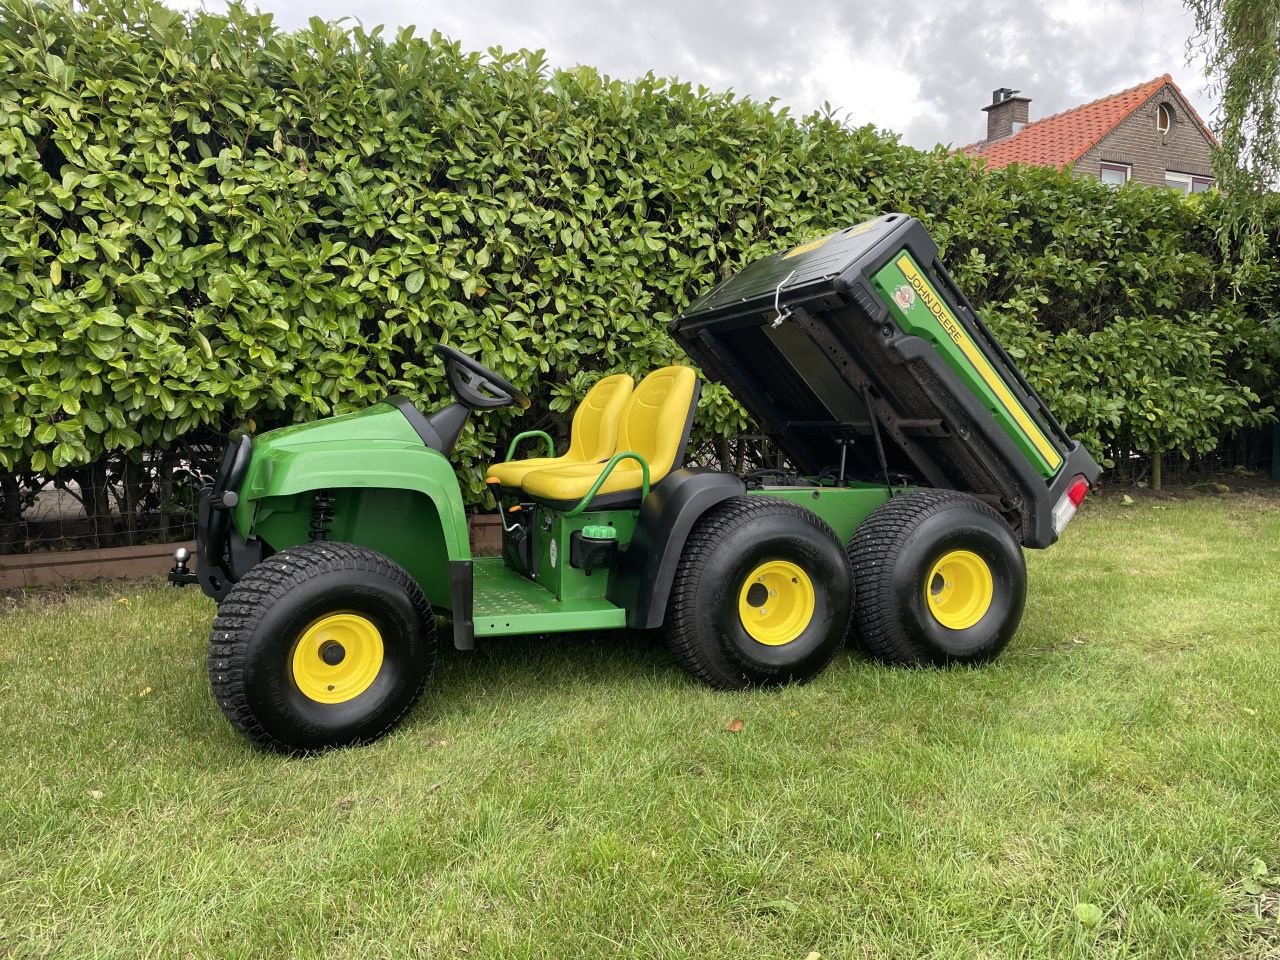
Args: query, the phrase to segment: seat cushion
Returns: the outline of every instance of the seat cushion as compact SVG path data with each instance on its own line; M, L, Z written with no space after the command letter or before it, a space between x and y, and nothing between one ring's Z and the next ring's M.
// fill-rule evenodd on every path
M622 415L618 439L618 451L630 451L642 455L649 465L652 483L656 483L670 471L681 464L700 392L697 376L691 368L681 365L672 365L650 372L635 389Z
M575 503L584 497L604 468L602 463L568 465L535 471L524 476L521 485L525 493L537 499L558 503ZM640 491L643 475L640 465L634 461L628 460L618 463L599 491L599 495L614 493Z
M549 468L607 460L614 450L621 414L631 396L634 381L628 374L615 374L603 378L593 386L576 410L572 421L570 446L563 456L522 459L493 463L486 473L486 482L496 482L508 491L520 487L525 476L532 472Z
M502 487L518 488L527 474L536 471L565 466L575 462L566 457L542 457L496 463L487 468L486 482L496 480Z
M632 393L621 416L618 452L628 451L642 455L649 467L651 485L656 485L675 467L681 464L699 394L698 380L693 370L687 366L673 365L651 372ZM530 497L557 507L576 504L590 489L603 470L604 462L563 465L529 472L522 477L521 488ZM619 495L639 497L645 471L635 460L623 460L617 464L597 493L598 499L592 503L604 508L607 496L616 501Z

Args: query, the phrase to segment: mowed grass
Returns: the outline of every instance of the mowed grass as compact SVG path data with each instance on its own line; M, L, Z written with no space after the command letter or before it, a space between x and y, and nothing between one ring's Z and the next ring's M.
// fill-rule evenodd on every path
M1022 629L1006 654L989 668L915 671L883 668L846 654L810 686L738 695L706 691L672 667L657 639L630 634L489 641L474 655L446 652L429 693L397 734L374 746L291 760L251 750L222 718L208 691L203 653L214 606L197 593L139 581L0 602L0 957L809 957L1275 957L1280 954L1280 890L1245 885L1256 858L1280 873L1280 498L1258 495L1090 503L1058 547L1030 555L1031 591Z

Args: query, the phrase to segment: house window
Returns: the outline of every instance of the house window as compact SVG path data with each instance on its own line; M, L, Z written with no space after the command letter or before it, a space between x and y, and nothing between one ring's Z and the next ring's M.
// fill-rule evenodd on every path
M1196 194L1208 191L1214 186L1214 179L1207 177L1170 171L1165 173L1165 183L1167 187L1178 190L1185 194Z
M1103 183L1114 186L1121 186L1129 181L1131 174L1131 166L1126 164L1102 162L1100 166L1100 178Z
M1158 106L1156 118L1157 131L1163 135L1168 134L1172 127L1174 120L1174 112L1172 106L1166 103L1162 103Z

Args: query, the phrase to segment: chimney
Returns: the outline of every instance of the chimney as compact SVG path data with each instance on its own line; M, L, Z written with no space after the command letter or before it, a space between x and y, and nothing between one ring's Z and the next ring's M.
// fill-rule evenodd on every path
M991 104L981 109L987 113L987 133L986 142L1002 139L1011 135L1029 122L1029 110L1030 98L1018 96L1020 91L1005 87L993 91Z

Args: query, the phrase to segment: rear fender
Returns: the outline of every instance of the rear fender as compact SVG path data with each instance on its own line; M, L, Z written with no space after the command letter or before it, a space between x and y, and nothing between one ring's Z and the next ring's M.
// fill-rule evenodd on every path
M687 539L694 526L706 511L727 499L745 493L745 483L735 475L694 468L681 468L670 473L644 500L631 541L621 556L618 568L611 579L607 595L609 600L627 611L627 627L640 629L654 628L661 625L679 561Z

